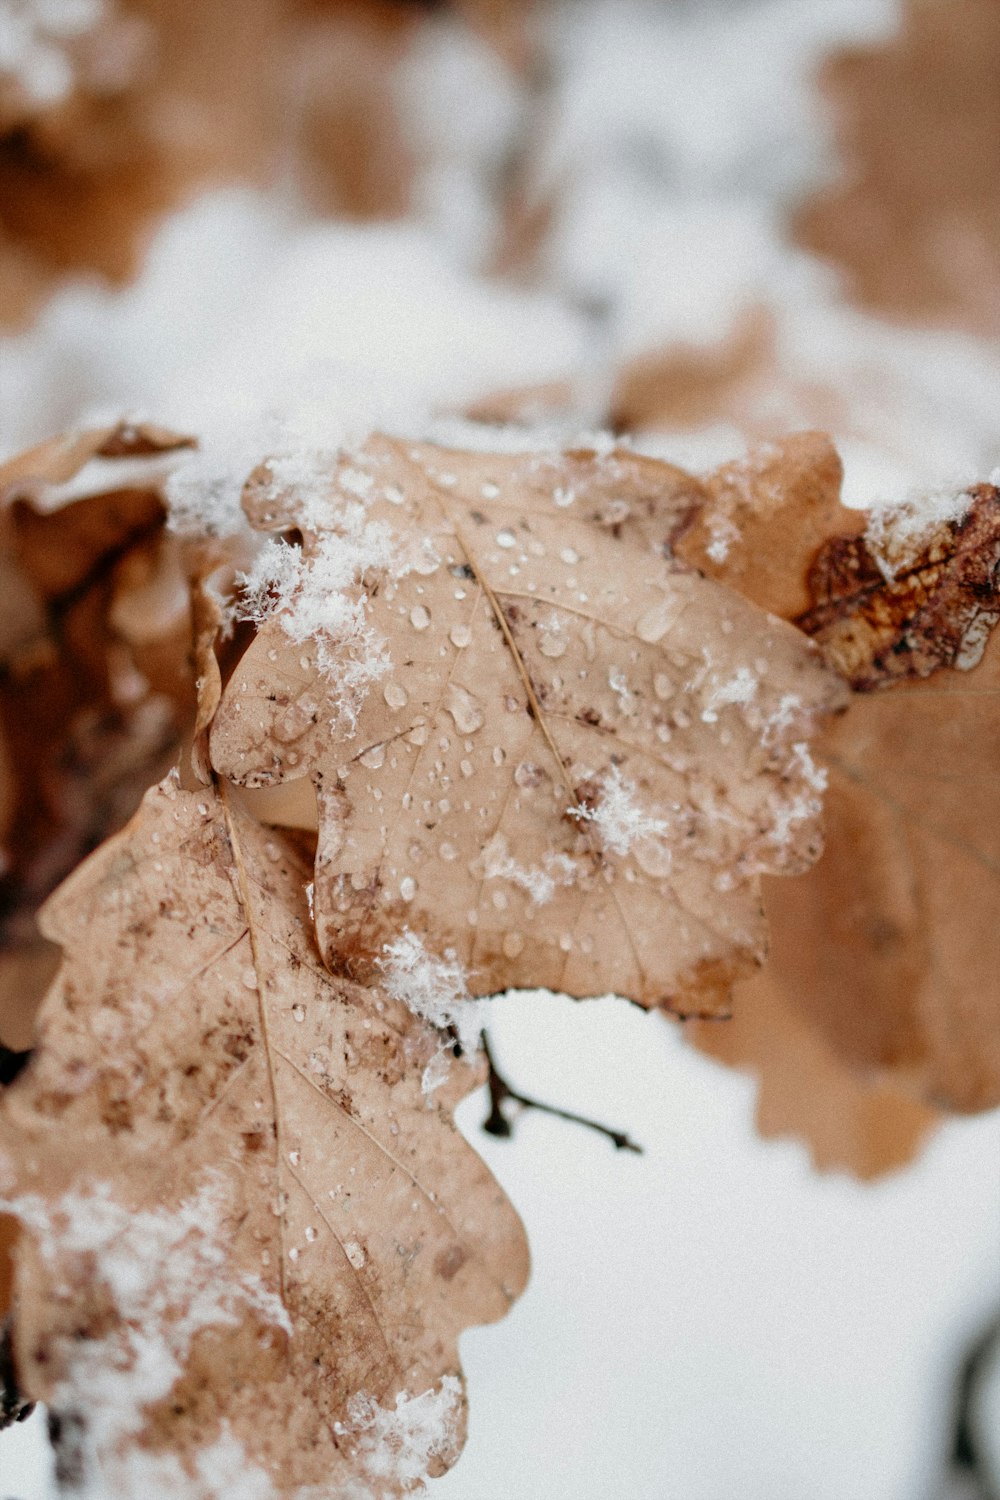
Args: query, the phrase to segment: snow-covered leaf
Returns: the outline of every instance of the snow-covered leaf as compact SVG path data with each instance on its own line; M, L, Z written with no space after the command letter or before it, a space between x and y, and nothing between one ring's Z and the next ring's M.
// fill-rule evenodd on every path
M617 453L495 454L451 451L376 438L317 487L261 468L248 489L247 512L261 528L301 528L305 547L274 542L247 587L258 619L271 612L226 688L211 734L215 770L251 787L311 777L320 802L315 916L321 949L332 970L366 980L401 934L415 932L433 960L462 965L470 995L541 985L580 996L614 992L684 1013L725 1011L731 979L759 963L766 942L759 907L759 875L800 872L818 853L821 777L807 749L818 718L841 701L841 691L803 636L678 563L614 536L630 506L653 508L661 491L677 494L679 470Z

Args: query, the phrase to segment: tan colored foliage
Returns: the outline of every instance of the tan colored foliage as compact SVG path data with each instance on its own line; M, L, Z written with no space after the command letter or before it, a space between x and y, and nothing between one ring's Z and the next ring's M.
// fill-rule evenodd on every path
M834 112L844 166L842 180L815 196L798 217L800 241L840 266L854 295L872 309L903 319L927 319L994 336L1000 331L1000 220L1000 98L995 83L1000 62L1000 9L994 0L908 0L902 33L879 47L845 53L825 64L823 82Z
M164 508L156 489L162 456L188 441L153 428L108 427L42 445L0 468L0 490L9 502L2 516L3 605L0 609L0 744L3 748L0 830L4 859L0 888L0 1039L13 1046L27 1046L33 1011L54 970L52 950L39 940L34 919L37 906L86 853L131 815L145 791L171 764L193 709L187 583L176 543L163 536ZM83 492L54 509L45 508L71 491L75 481ZM92 486L79 476L94 472Z
M218 1472L283 1496L323 1482L346 1500L401 1494L457 1457L465 1427L456 1341L463 1327L500 1316L524 1284L528 1262L518 1219L450 1118L482 1073L454 1054L477 1034L473 997L516 986L618 994L692 1018L688 1034L710 1054L762 1072L758 1115L764 1134L804 1133L817 1163L874 1175L904 1162L935 1118L927 1098L970 1110L996 1101L1000 1067L990 888L992 819L968 799L969 766L996 782L983 709L992 697L1000 496L989 486L870 522L839 507L840 462L826 438L803 433L703 478L623 450L495 454L374 437L323 477L297 459L261 463L245 485L244 509L263 539L244 591L258 629L219 655L234 557L206 539L163 568L162 461L184 439L125 426L47 445L8 466L11 586L35 604L9 611L7 657L55 671L52 747L68 692L61 619L84 601L70 672L98 704L115 703L116 652L176 709L171 752L192 742L194 790L171 773L47 901L41 926L64 960L40 1014L34 1060L0 1107L0 1185L20 1220L14 1349L21 1392L57 1412L59 1462L70 1479L98 1472L124 1498L166 1481L209 1495ZM7 735L6 840L25 848L27 758L14 726ZM830 767L829 840L817 867L820 773L808 751L817 730ZM83 852L75 825L54 825L35 841ZM26 498L82 496L49 513Z
M359 597L370 631L387 644L387 666L357 705L343 701L344 652L337 674L324 670L322 641L290 638L287 616L265 623L226 689L212 730L211 755L218 772L255 787L311 776L319 794L316 925L326 962L337 971L365 979L382 949L406 929L465 967L473 994L539 984L581 996L613 991L685 1014L726 1010L730 981L760 961L759 875L802 870L818 853L816 777L805 746L817 717L839 703L838 690L799 637L730 592L613 535L631 505L641 512L667 487L689 495L691 482L676 469L620 454L510 457L447 452L378 439L331 478L330 530L306 531L307 589L319 590L357 486L367 488L366 525L386 528L394 560L366 571ZM272 528L305 521L263 481L251 515Z
M771 929L771 954L760 974L738 985L732 1018L725 1025L693 1021L686 1032L701 1051L730 1066L751 1069L758 1077L755 1125L764 1139L792 1137L806 1144L815 1167L822 1171L844 1171L868 1180L905 1166L920 1148L939 1116L935 1110L903 1089L884 1073L850 1067L799 1002L800 991L789 982L799 934L774 929L784 910L779 900L766 902Z
M811 605L796 621L821 644L830 661L857 689L847 713L824 730L818 749L829 768L824 857L800 882L765 884L765 899L772 934L766 997L755 1002L762 1021L790 1007L855 1074L860 1087L904 1089L916 1098L953 1109L980 1110L1000 1102L1000 994L991 878L1000 858L992 800L997 761L990 706L995 698L998 646L990 631L998 616L995 574L1000 528L997 490L990 486L975 487L947 518L920 526L906 507L864 528L865 516L842 511L837 536L811 556L808 544L790 548L788 519L748 491L760 518L755 534L758 556L785 559L795 593L804 585ZM781 1048L776 1035L763 1041L759 1026L747 1039L748 1050L767 1075ZM732 1057L738 1046L701 1030L700 1040ZM783 601L765 582L758 602L775 605ZM835 473L829 473L825 507L836 507ZM725 563L703 565L725 576ZM711 510L701 524L711 534Z
M992 710L1000 667L1000 644L990 632L998 616L994 577L1000 531L1000 494L991 486L971 490L967 515L941 524L921 552L893 582L868 583L862 612L853 598L839 601L855 622L852 630L826 623L828 609L805 617L836 663L840 650L862 681L877 689L900 678L902 663L910 672L894 692L867 692L825 739L833 785L850 809L854 837L841 843L832 824L829 862L819 876L838 893L839 920L823 924L808 952L810 1006L842 1052L857 1064L889 1067L928 1098L951 1108L976 1110L1000 1103L1000 956L992 886L1000 857L995 782L998 763ZM791 906L809 920L814 887L809 881ZM967 542L978 533L976 564L969 578ZM872 612L889 635L871 632ZM858 647L875 648L859 665ZM979 568L992 554L994 561L983 576Z
M500 1316L525 1283L527 1256L520 1224L484 1166L453 1128L449 1112L481 1075L458 1062L432 1101L421 1092L421 1073L441 1045L433 1032L387 994L330 977L317 961L305 893L308 870L288 838L259 826L224 795L184 791L170 778L148 794L139 815L69 878L45 909L44 931L64 949L64 966L40 1016L37 1061L9 1095L0 1132L5 1190L34 1234L18 1272L17 1358L23 1386L54 1404L65 1426L62 1461L85 1473L95 1451L115 1495L148 1495L155 1456L196 1469L219 1440L242 1445L248 1470L268 1473L276 1493L294 1495L304 1485L346 1486L349 1474L381 1479L368 1445L364 1393L392 1413L402 1393L418 1398L437 1385L445 1419L420 1472L452 1461L464 1427L455 1340L464 1327ZM379 1495L407 1488L386 1478Z

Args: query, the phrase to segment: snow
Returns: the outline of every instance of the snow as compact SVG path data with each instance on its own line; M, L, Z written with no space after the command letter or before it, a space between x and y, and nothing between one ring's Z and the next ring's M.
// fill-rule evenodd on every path
M30 102L39 105L52 105L66 97L74 86L74 65L66 45L97 27L108 11L104 0L7 0L0 17L0 74L14 75Z
M124 1500L124 1496L135 1496L138 1500L157 1495L170 1496L172 1500L277 1500L277 1493L269 1475L249 1459L239 1441L225 1428L220 1437L193 1455L193 1475L186 1472L175 1458L169 1455L151 1455L137 1449L119 1466L115 1489L94 1496L94 1500Z
M946 523L958 523L967 514L971 501L965 486L915 491L898 503L879 507L870 515L865 534L865 541L885 579L890 582L912 565L934 536Z
M346 1435L361 1434L357 1448L366 1477L377 1487L380 1480L400 1483L408 1493L428 1480L428 1467L432 1459L453 1456L458 1438L458 1419L462 1404L462 1385L457 1377L445 1374L436 1390L432 1388L417 1396L402 1393L396 1397L394 1408L386 1408L365 1392L357 1393L348 1403L349 1423L337 1429Z
M59 1351L65 1372L54 1389L54 1405L63 1412L85 1411L88 1425L81 1432L84 1477L80 1500L146 1500L151 1493L146 1460L132 1452L119 1459L117 1448L142 1428L145 1408L165 1397L183 1370L192 1341L200 1329L237 1322L244 1309L291 1334L292 1327L279 1297L251 1273L232 1274L220 1225L226 1206L226 1188L219 1174L207 1173L191 1197L172 1209L133 1211L118 1200L110 1183L95 1180L84 1190L66 1193L53 1204L35 1194L21 1194L6 1205L34 1234L51 1274L72 1284L92 1266L115 1317L105 1338L67 1339ZM176 1495L202 1500L197 1491L177 1490Z
M951 1383L964 1350L1000 1301L999 1114L951 1122L914 1166L864 1188L843 1175L816 1176L798 1142L762 1142L752 1131L753 1083L686 1048L677 1026L614 1000L580 1003L532 992L493 1001L489 1035L499 1066L521 1091L628 1130L645 1155L615 1152L599 1137L536 1113L520 1114L510 1142L487 1136L479 1129L489 1110L484 1091L461 1106L458 1123L512 1198L529 1229L533 1269L528 1290L501 1325L463 1334L460 1350L470 1393L470 1439L458 1467L430 1488L430 1500L495 1500L498 1475L509 1500L603 1500L619 1494L633 1500L786 1500L945 1500L938 1482L948 1444ZM1000 1416L1000 1388L991 1409Z
M239 577L242 588L241 616L259 623L275 615L287 637L296 644L312 643L320 673L336 683L340 716L350 732L367 688L389 669L388 646L366 619L366 596L361 584L367 575L389 569L396 560L392 533L385 523L369 520L363 503L355 502L329 509L328 529L305 560L299 546L280 541L265 541L250 570Z
M440 957L430 952L419 935L404 927L401 935L385 946L379 963L385 990L392 998L402 1002L415 1014L441 1030L454 1027L464 1050L472 1056L477 1052L485 1013L485 1003L469 998L467 975L462 965L453 955Z
M559 887L571 885L578 876L578 864L569 856L550 849L545 853L540 864L527 866L520 863L511 854L508 839L498 832L487 842L475 864L475 872L484 880L500 879L511 882L527 892L536 907L544 905L552 899Z
M637 799L635 785L622 775L619 767L613 765L601 781L599 794L595 807L579 807L573 811L573 816L594 826L605 848L620 856L628 854L638 840L666 840L669 835L669 824L665 819L654 816Z
M900 18L897 0L574 1L547 22L542 82L517 79L446 17L434 22L397 81L420 169L412 218L393 224L316 223L285 193L219 189L188 204L155 233L141 278L122 292L69 280L26 334L0 339L0 429L9 452L75 423L143 415L203 437L200 453L170 461L172 525L239 531L241 485L266 452L275 482L313 495L335 455L354 451L373 426L490 452L609 444L599 431L614 373L624 360L669 346L721 347L751 314L769 324L778 379L757 419L774 431L815 422L808 392L826 389L849 504L895 503L919 487L947 519L965 483L1000 464L996 417L1000 354L995 345L950 331L893 328L845 304L835 276L787 243L788 206L831 170L828 125L808 78L824 51L888 35ZM471 1402L471 1444L455 1472L430 1486L436 1500L720 1499L913 1500L941 1493L949 1383L961 1350L1000 1298L1000 1115L951 1122L913 1168L872 1186L812 1174L801 1145L758 1141L752 1130L753 1082L696 1056L663 1021L621 1004L530 995L493 1002L490 1035L503 1068L518 1088L628 1127L647 1147L639 1159L541 1114L521 1115L513 1143L482 1135L483 1098L465 1104L460 1122L524 1215L535 1261L530 1290L504 1322L462 1338ZM74 1206L75 1233L117 1246L117 1296L142 1308L159 1255L211 1257L211 1202L188 1249L157 1216L123 1223L96 1198ZM385 956L387 989L435 1026L463 1025L473 1047L482 1023L458 966L405 931ZM500 185L518 177L529 136L537 151L525 190L554 204L553 228L532 286L486 277L496 251ZM345 581L349 557L336 549L315 574L292 550L271 542L250 569L249 608L317 622L326 604L308 592L325 567ZM496 390L566 380L572 413L542 430L469 425L461 409ZM384 1433L422 1469L447 1406L445 1385L392 1411L357 1408L374 1460ZM635 446L698 470L735 456L745 439L735 415L695 428L644 433ZM0 1437L3 1493L48 1500L47 1452L39 1416ZM264 1500L260 1481L226 1433L200 1457L205 1494ZM158 1391L183 1351L172 1344L143 1353L125 1394L100 1387L132 1422L141 1391ZM609 838L629 845L636 816L660 823L624 779L604 789ZM357 639L364 620L343 611L367 545L358 540L351 580L335 583L330 640ZM758 709L748 674L708 686L702 711ZM567 871L521 867L507 848L493 877L519 880L538 900ZM800 757L792 702L768 730ZM804 815L810 814L819 770L800 761ZM170 1479L136 1470L129 1482L144 1499ZM219 1291L199 1314L224 1320L233 1304ZM1 22L44 9L6 6ZM733 539L723 531L711 541L719 558ZM913 511L912 541L927 513Z

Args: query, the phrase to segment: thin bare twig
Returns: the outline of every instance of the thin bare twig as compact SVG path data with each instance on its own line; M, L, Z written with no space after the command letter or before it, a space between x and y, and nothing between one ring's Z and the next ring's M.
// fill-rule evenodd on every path
M498 1069L489 1041L488 1034L483 1030L481 1040L488 1067L488 1083L490 1098L490 1112L483 1124L484 1131L498 1137L509 1138L512 1134L512 1123L503 1108L510 1101L525 1110L533 1109L585 1127L607 1137L617 1149L643 1154L643 1147L631 1140L627 1133L613 1129L586 1117L530 1097L513 1088Z

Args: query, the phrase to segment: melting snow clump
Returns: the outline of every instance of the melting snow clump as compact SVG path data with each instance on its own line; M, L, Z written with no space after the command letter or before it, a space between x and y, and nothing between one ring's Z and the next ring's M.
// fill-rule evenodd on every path
M891 582L914 563L943 525L960 522L967 514L971 501L967 490L961 487L949 487L912 494L901 502L871 511L864 539L885 580Z
M279 541L266 541L250 570L241 576L244 598L242 615L258 624L276 614L287 636L295 643L315 642L318 666L326 676L335 677L342 694L342 709L352 718L358 695L387 670L389 662L386 646L367 622L362 581L367 571L388 569L393 559L393 534L384 523L367 520L365 506L358 501L342 507L337 514L337 529L323 534L308 558L299 547Z
M454 1027L465 1052L473 1056L478 1049L483 1020L484 1003L470 998L464 967L453 957L440 957L428 951L420 937L407 928L401 935L383 949L384 956L378 962L386 992L393 998L405 1004L412 1012L438 1029ZM446 1047L424 1072L423 1091L428 1095L446 1079L447 1051Z
M338 1426L339 1433L360 1433L358 1453L367 1475L373 1481L385 1480L409 1490L427 1481L430 1461L436 1457L450 1463L456 1455L459 1443L459 1417L462 1405L462 1386L457 1376L445 1375L438 1387L413 1398L404 1392L397 1396L394 1411L383 1407L371 1396L361 1391L348 1402L350 1427Z

